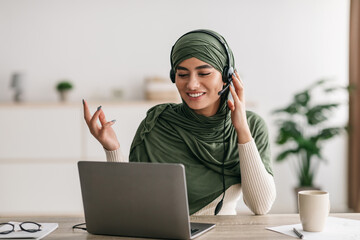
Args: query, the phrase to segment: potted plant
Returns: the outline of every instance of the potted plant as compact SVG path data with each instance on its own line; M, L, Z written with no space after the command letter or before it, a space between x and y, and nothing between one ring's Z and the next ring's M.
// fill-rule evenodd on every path
M294 95L292 102L284 108L278 109L272 112L278 117L276 123L278 127L278 132L276 140L277 144L283 147L282 151L276 157L276 162L282 162L291 159L295 162L295 169L298 179L298 186L295 190L296 193L304 188L312 188L319 189L315 186L313 181L320 165L321 161L325 161L322 151L323 143L333 138L341 133L346 128L343 126L329 126L327 122L333 110L340 106L341 103L329 102L318 104L313 104L311 100L313 100L315 89L319 90L325 95L341 89L344 90L347 88L338 86L336 87L329 86L329 80L320 80L310 86L306 89Z
M60 95L60 99L62 102L67 101L67 97L68 93L73 87L72 83L70 81L66 80L61 80L63 81L58 82L56 86L56 88Z

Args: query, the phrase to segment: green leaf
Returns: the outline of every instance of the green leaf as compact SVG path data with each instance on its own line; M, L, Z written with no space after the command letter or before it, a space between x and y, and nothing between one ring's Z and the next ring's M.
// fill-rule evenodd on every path
M291 115L298 113L301 106L298 103L294 102L296 103L291 103L290 105L285 108L275 110L272 112L273 114L277 113L281 113L281 112L290 114Z
M295 99L295 103L302 106L307 106L307 105L310 100L310 96L308 91L305 91L295 95L294 98Z
M270 113L275 114L284 112L284 109L276 109L274 110Z
M319 105L315 106L308 110L308 111L306 114L307 120L310 125L315 125L324 121L328 119L329 118L325 115L327 110L328 111L331 110L331 109L339 106L339 104L326 104L322 105Z
M319 140L325 140L330 139L335 136L341 133L342 128L337 127L333 127L331 128L326 128L320 131L320 133L318 135L314 136L314 139Z
M291 154L296 154L300 151L297 149L289 149L291 150L286 150L282 152L276 157L276 161L279 162L280 162L286 159L287 156Z
M73 86L71 82L65 80L63 81L62 81L58 83L57 82L56 88L58 91L69 90L73 88Z
M299 148L304 150L309 156L318 155L320 152L320 148L319 148L314 140L310 138L311 139L307 139L303 137L300 137L297 141Z
M290 121L282 121L280 125L279 134L276 141L280 145L285 143L289 140L293 139L294 140L300 137L302 134L299 129L299 128L295 122L288 120Z
M300 106L298 103L294 103L290 104L286 109L285 107L284 111L292 115L293 114L295 114L299 112Z
M322 79L317 81L308 88L311 89L312 89L316 87L324 84L330 80L328 79Z
M329 93L339 90L340 87L331 87L324 89L324 92Z

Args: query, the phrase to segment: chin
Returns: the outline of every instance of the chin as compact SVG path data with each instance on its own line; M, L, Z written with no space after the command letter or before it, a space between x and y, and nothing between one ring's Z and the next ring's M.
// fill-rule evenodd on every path
M202 105L198 104L191 104L189 105L188 103L189 108L190 108L198 114L202 115L206 115L203 113L208 112L206 111L207 107L207 106Z
M186 101L185 101L188 106L192 109L195 110L199 110L203 108L204 107L200 105L202 104Z

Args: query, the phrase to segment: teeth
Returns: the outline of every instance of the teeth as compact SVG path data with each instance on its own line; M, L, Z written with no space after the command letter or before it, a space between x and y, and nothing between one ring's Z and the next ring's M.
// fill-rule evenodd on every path
M192 94L188 93L189 96L192 97L198 97L204 94L205 93L200 93Z

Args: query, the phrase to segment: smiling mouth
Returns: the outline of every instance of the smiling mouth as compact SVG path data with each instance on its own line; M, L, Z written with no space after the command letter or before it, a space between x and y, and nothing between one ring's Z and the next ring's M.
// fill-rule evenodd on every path
M202 93L187 93L187 95L194 98L199 97L205 94L204 92Z

